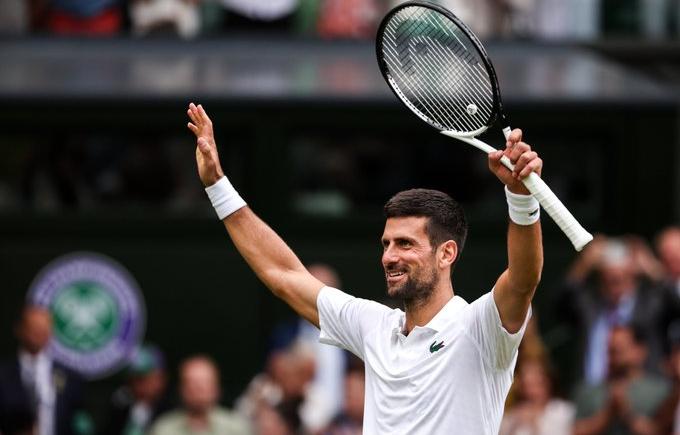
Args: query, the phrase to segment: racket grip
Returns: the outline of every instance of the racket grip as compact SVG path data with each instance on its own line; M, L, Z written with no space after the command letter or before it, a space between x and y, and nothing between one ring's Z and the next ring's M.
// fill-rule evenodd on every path
M532 172L530 175L522 180L524 184L527 188L538 201L544 209L567 236L572 243L576 251L580 251L594 238L591 234L585 230L548 186L536 173Z

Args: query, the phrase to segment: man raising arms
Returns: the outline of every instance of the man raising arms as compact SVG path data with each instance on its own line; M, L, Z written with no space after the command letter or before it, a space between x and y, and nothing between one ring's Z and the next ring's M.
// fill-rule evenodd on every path
M497 280L492 290L470 304L454 294L451 273L465 242L467 227L462 208L445 193L423 189L408 190L395 195L385 206L386 221L382 238L383 252L382 259L389 295L403 300L404 310L393 310L376 302L353 297L337 289L327 287L309 273L285 242L247 206L222 172L210 120L203 108L189 104L189 128L197 137L196 155L199 175L218 214L238 250L262 282L277 296L321 330L320 341L348 349L364 360L366 369L366 394L364 418L364 434L497 434L517 357L517 350L530 314L530 304L541 275L543 256L538 202L528 194L520 180L534 171L540 175L543 162L522 139L522 131L514 130L508 140L506 149L489 155L489 169L505 184L510 218L508 233L508 267ZM512 173L499 162L504 154L516 165Z

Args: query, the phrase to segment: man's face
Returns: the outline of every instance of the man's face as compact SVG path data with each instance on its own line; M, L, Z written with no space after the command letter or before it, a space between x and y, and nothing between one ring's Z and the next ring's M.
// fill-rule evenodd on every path
M135 399L146 402L153 402L159 399L165 391L166 381L166 377L164 371L160 369L156 369L144 375L137 375L130 379L130 386Z
M425 300L431 295L439 278L439 272L436 262L436 254L430 243L426 230L428 218L422 217L398 217L387 219L382 239L383 250L382 263L385 272L387 285L387 291L390 297L406 300Z
M660 258L672 279L680 279L680 231L674 231L672 230L663 235L657 246Z
M23 348L31 354L36 354L42 351L48 345L52 332L52 323L50 313L46 309L36 307L26 309L17 330L17 336Z
M217 402L219 394L218 379L214 368L206 362L199 360L194 360L185 365L181 374L181 392L182 400L187 410L191 413L201 413L206 412L212 408Z
M644 347L635 341L632 330L626 328L616 328L611 331L608 344L608 355L610 375L617 377L626 375L632 370L640 368L644 363L646 354Z
M635 272L630 261L622 264L618 264L602 265L600 269L601 294L608 303L613 304L618 304L624 296L635 290L637 284L635 276Z

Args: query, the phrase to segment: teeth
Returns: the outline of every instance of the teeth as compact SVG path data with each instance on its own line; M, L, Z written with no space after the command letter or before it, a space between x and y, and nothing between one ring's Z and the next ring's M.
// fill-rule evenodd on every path
M388 276L390 277L394 277L403 275L405 273L403 272L388 272Z

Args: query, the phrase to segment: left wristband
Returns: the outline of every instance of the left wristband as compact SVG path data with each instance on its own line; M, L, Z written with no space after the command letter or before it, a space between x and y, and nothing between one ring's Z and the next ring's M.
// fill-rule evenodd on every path
M220 220L224 219L233 213L247 205L229 181L227 177L224 176L214 184L205 188L205 190Z

